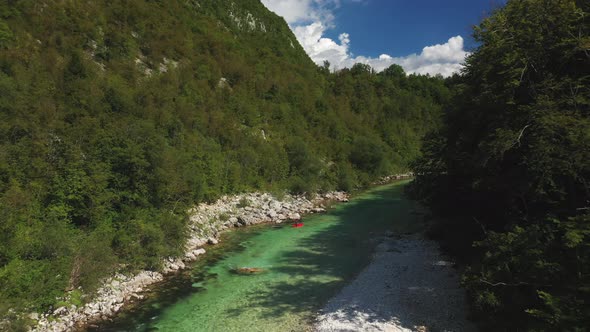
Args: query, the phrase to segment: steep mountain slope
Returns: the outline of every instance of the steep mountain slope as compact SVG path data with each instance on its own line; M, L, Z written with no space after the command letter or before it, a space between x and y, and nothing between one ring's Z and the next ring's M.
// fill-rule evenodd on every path
M418 155L420 136L438 124L438 110L449 94L443 79L405 75L397 65L379 74L362 65L335 73L313 65L282 18L271 13L257 0L216 1L172 0L168 1L142 0L62 1L11 0L0 3L0 312L8 312L8 308L47 309L67 290L91 291L102 277L117 267L158 269L162 257L176 254L184 242L185 210L197 201L211 200L222 194L252 190L308 192L336 188L351 190L385 174L405 169L409 161Z

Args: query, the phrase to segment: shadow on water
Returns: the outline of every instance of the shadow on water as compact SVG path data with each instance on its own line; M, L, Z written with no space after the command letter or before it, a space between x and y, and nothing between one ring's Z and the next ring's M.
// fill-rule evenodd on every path
M421 230L421 221L413 211L417 208L416 204L403 198L403 186L396 185L376 189L331 212L338 220L329 227L309 237L303 238L298 249L284 253L275 271L293 276L291 280L271 284L264 292L252 293L251 305L265 308L262 314L266 318L281 317L285 312L314 313L331 297L367 265L379 237L389 230L399 234L415 232ZM240 315L241 309L228 310L228 315ZM326 282L326 277L330 277L334 281Z
M286 314L297 315L309 323L320 307L368 264L379 237L388 231L400 234L418 231L421 227L421 221L414 212L419 206L403 197L403 182L374 189L344 204L340 204L326 215L330 219L318 230L302 236L294 245L281 252L269 269L269 277L263 281L265 287L255 287L240 294L247 299L248 307L238 304L226 307L223 312L224 319L241 319L246 312L256 309L256 317L270 321L278 320ZM201 262L191 271L170 279L159 287L157 295L133 309L126 312L113 323L106 323L89 331L149 331L154 330L150 322L157 318L165 309L187 299L206 288L209 281L216 279L217 275L206 272L213 266L228 257L245 250L244 242L263 232L287 231L281 228L272 228L267 226L263 229L251 230L242 230L230 233L232 238L224 240L225 246L208 251L207 258ZM242 279L244 283L259 276L233 276ZM323 222L322 216L309 218L313 222Z
M147 332L160 330L156 327L150 326L151 322L158 318L163 311L167 308L186 300L198 293L206 290L206 283L216 279L219 274L208 272L208 267L213 266L230 256L246 250L248 246L248 240L265 230L265 226L259 225L243 229L238 232L229 232L224 234L222 244L214 247L207 248L207 254L201 259L194 263L191 269L187 269L152 286L152 290L146 293L146 299L126 306L114 319L86 327L86 331L120 332L135 331Z

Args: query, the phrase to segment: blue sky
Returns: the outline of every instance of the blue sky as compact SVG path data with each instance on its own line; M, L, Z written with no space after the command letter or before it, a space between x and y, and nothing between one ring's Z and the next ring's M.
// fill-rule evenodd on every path
M329 61L335 69L348 67L357 62L369 64L377 70L381 70L394 63L401 65L408 73L416 73L448 76L461 69L464 58L475 45L471 38L471 28L506 0L261 0L267 7L286 19L300 42L312 59L320 64L325 60Z
M359 55L378 56L384 52L393 56L402 56L421 51L424 46L439 44L446 41L451 37L459 35L463 36L467 44L470 38L472 26L476 24L484 18L493 6L491 0L370 0L366 1L345 3L334 10L336 28L327 31L326 36L337 39L339 29L348 33L353 41L350 48L351 52Z

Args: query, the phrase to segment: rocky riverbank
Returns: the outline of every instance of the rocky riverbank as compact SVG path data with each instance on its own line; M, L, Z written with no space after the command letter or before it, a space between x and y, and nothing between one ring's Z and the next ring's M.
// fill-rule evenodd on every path
M407 173L392 175L386 176L373 183L373 185L382 185L390 183L397 180L410 179L414 177L416 175L412 172L407 172Z
M319 332L352 331L390 331L394 332L429 331L476 331L475 326L466 318L467 308L464 291L460 286L459 276L452 263L446 260L440 253L437 244L425 239L420 235L398 237L390 236L381 238L372 262L357 278L332 299L327 304L319 314L315 330Z
M30 318L38 322L32 331L45 332L51 332L72 331L92 323L108 319L113 316L127 303L135 299L143 299L142 292L148 287L164 279L164 275L176 272L185 268L187 264L206 253L205 245L216 245L219 241L219 236L222 231L232 228L264 223L280 223L290 220L299 220L303 214L324 212L327 205L333 202L348 202L348 194L343 192L331 192L321 195L317 195L312 199L308 199L303 196L284 195L280 199L266 193L254 193L231 196L225 196L212 204L200 204L189 211L190 216L189 229L190 234L183 257L171 257L164 260L162 271L142 271L130 276L117 274L105 280L104 284L96 293L91 301L80 307L73 306L56 308L53 312L42 314L31 314Z

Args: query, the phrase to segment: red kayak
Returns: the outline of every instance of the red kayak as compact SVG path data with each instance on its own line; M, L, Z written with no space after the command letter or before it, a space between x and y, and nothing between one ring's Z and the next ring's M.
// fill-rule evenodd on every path
M301 222L302 223L293 223L292 226L294 228L299 228L304 226L305 225Z

